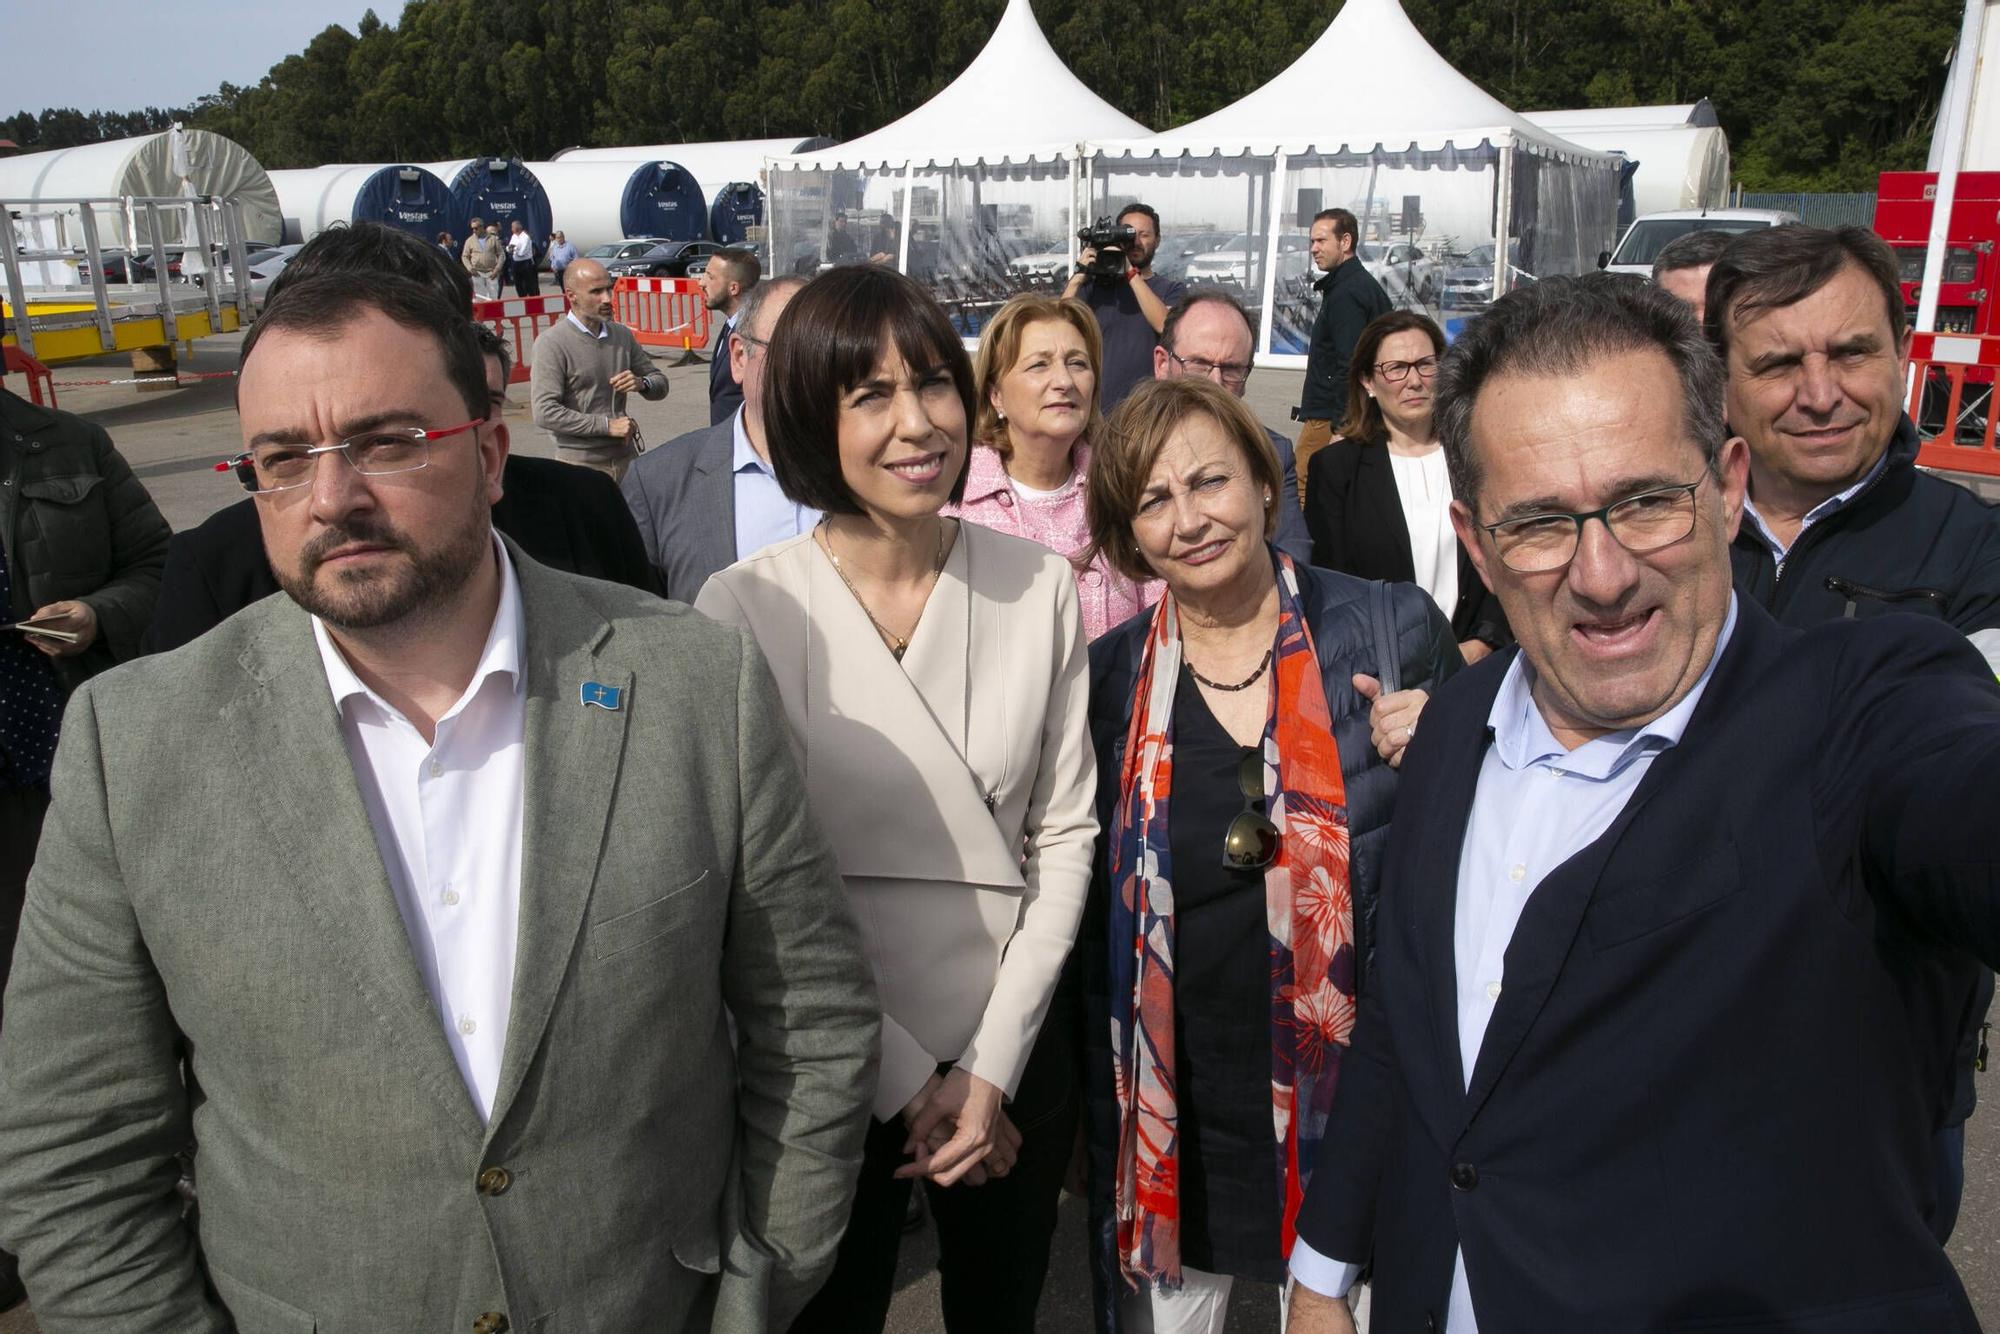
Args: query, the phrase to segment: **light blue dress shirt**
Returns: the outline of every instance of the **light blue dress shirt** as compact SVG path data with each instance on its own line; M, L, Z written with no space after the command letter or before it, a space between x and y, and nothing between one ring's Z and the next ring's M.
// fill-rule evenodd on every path
M1680 741L1738 622L1735 594L1708 665L1690 691L1661 717L1639 728L1610 733L1568 750L1556 739L1532 697L1535 675L1524 654L1514 658L1487 718L1492 740L1484 755L1461 854L1453 922L1457 1022L1463 1079L1469 1084L1488 1023L1504 988L1504 957L1522 913L1541 880L1600 837L1619 816L1657 756ZM1346 1295L1361 1266L1322 1256L1299 1238L1290 1257L1290 1272L1300 1284L1326 1295ZM1445 1328L1448 1334L1478 1334L1461 1249L1456 1256Z
M743 410L739 409L732 418L734 444L732 462L736 557L740 561L770 545L809 531L821 518L820 511L794 503L784 495L769 465L755 451L745 430Z
M1882 474L1889 459L1886 449L1872 468L1856 483L1814 507L1803 517L1798 533L1790 545L1781 543L1765 524L1754 503L1746 493L1744 509L1744 519L1752 533L1769 548L1780 571L1790 549L1809 528L1845 507Z

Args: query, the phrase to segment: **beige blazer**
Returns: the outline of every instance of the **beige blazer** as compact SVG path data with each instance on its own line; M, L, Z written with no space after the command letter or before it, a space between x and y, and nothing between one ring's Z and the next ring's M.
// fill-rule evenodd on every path
M902 663L895 660L811 534L779 543L713 576L695 601L698 611L749 627L773 669L799 754L814 815L831 840L874 969L884 1009L882 1069L873 1106L878 1120L897 1115L941 1063L954 1063L1014 1094L1073 940L1087 891L1097 829L1093 806L1095 762L1087 731L1087 653L1072 573L1064 559L1035 543L963 523Z

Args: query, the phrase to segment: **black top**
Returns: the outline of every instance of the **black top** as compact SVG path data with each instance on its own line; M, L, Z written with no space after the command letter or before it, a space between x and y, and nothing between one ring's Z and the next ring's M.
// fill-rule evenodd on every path
M1316 565L1364 578L1406 582L1414 581L1414 557L1386 441L1333 440L1311 458L1304 509ZM1487 589L1462 542L1458 547L1458 593L1455 607L1442 609L1450 620L1455 638L1461 642L1477 639L1497 648L1511 643L1511 634L1500 601Z
M1220 726L1184 665L1174 701L1173 774L1169 839L1175 906L1175 1002L1177 1091L1180 1120L1181 1261L1198 1269L1264 1282L1282 1282L1281 1207L1271 1094L1272 1056L1269 946L1263 873L1224 867L1221 855L1228 826L1245 805L1236 776L1244 749Z
M1339 421L1344 413L1351 355L1363 329L1371 321L1394 309L1382 288L1359 259L1348 259L1313 284L1321 294L1321 303L1311 331L1306 379L1300 406L1300 419Z

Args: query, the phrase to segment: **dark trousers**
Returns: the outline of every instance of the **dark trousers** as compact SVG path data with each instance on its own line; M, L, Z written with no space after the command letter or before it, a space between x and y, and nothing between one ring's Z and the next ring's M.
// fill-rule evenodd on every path
M509 260L516 294L521 297L539 296L539 282L537 268L534 260Z
M1045 1276L1063 1178L1072 1152L1080 1108L1072 1007L1059 995L1047 1016L1016 1095L1006 1111L1023 1136L1019 1159L1010 1174L979 1186L925 1187L937 1231L943 1328L950 1334L1022 1334L1032 1330ZM831 1276L793 1324L791 1334L879 1334L887 1321L911 1182L892 1176L907 1160L902 1151L907 1129L901 1117L870 1124L856 1198Z
M4 1025L4 993L14 950L27 882L48 801L48 792L39 788L0 788L0 1025ZM8 1309L24 1297L19 1289L17 1268L14 1257L0 1250L0 1310Z

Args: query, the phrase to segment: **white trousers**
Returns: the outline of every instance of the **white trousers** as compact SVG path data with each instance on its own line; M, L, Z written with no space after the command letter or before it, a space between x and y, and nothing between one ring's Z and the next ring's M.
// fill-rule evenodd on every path
M476 274L471 275L476 299L499 299L499 276L495 274Z
M1154 1290L1121 1295L1121 1321L1129 1334L1224 1334L1234 1278L1183 1266L1183 1287L1177 1291ZM1366 1284L1358 1284L1350 1296L1358 1334L1368 1334L1370 1293ZM1277 1334L1284 1334L1290 1288L1288 1279L1280 1301Z

